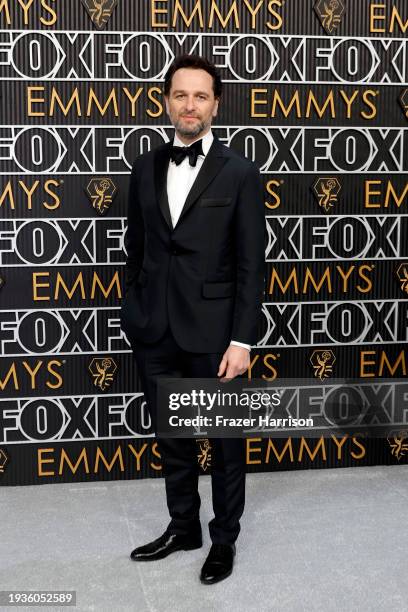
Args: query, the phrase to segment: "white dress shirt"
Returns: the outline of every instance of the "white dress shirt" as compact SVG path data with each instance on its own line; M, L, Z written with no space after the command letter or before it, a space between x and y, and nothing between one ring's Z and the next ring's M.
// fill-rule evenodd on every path
M203 136L197 138L188 144L192 144L197 140L202 139L202 149L204 154L198 155L196 166L190 166L188 155L185 157L179 165L170 159L167 176L167 192L170 212L173 228L176 226L185 203L188 194L210 148L214 138L211 129ZM183 147L187 145L181 141L175 132L174 137L173 145ZM250 351L250 345L236 341L231 341L231 344L243 347Z

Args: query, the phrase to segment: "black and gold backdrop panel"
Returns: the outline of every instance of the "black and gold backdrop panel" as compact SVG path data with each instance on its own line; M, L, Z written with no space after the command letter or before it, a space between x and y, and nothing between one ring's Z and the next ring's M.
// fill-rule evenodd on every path
M407 400L403 380L407 373L408 216L407 212L408 114L408 6L406 1L332 0L22 0L0 1L0 318L0 484L7 485L162 476L160 457L151 432L130 347L119 326L119 311L124 289L124 241L129 173L135 157L169 139L173 131L164 110L163 77L174 56L187 52L206 55L219 66L225 88L214 130L224 143L259 163L265 186L265 218L268 231L267 264L261 340L251 353L250 377L281 378L386 378L392 395L400 394L401 411ZM403 429L387 439L370 440L357 436L308 439L250 439L247 443L248 471L350 466L405 462L408 454L408 433ZM197 441L197 457L205 473L211 466L211 448L207 439Z

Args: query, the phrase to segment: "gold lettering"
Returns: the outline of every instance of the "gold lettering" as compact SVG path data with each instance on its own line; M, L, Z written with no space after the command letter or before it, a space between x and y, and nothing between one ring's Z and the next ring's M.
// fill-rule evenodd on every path
M278 374L277 370L274 366L273 364L269 363L270 358L271 359L275 361L278 358L273 354L269 354L269 353L263 356L263 362L265 367L269 369L272 373L272 375L268 377L266 374L262 374L262 379L266 380L271 381L276 379Z
M355 267L354 265L350 266L348 272L344 272L341 266L336 264L336 268L343 280L343 285L342 289L345 294L347 291L347 282Z
M63 380L61 375L51 367L55 365L60 367L62 366L62 362L54 359L50 361L47 365L47 369L49 373L53 375L57 380L57 383L53 384L47 380L46 385L47 387L53 389L57 389L61 387L63 383Z
M100 459L109 473L117 460L119 458L120 470L122 473L124 470L124 465L122 453L122 450L120 446L118 446L110 463L108 462L99 446L98 446L95 460L94 473L98 473Z
M236 30L240 27L237 8L236 4L236 0L233 2L227 15L224 20L216 2L216 0L212 0L209 18L208 28L213 28L214 14L215 12L224 30L227 25L228 21L229 21L232 14L234 14L235 26Z
M385 11L386 4L380 3L382 4L376 3L378 4L370 4L370 32L384 32L387 30L383 27L376 28L375 24L376 21L385 21L385 15L381 12L376 13L376 9L380 9Z
M27 115L30 117L39 117L45 116L45 113L40 111L33 111L33 105L40 104L45 102L45 98L41 97L34 98L33 94L32 96L33 92L44 92L44 86L28 86L26 91L27 103Z
M29 22L28 17L28 13L29 9L33 3L35 1L33 0L29 0L25 2L23 1L25 0L18 0L18 2L22 8L23 9L24 17L24 25L28 25Z
M367 90L363 92L363 101L368 107L372 109L372 113L370 114L366 113L366 111L362 111L361 114L363 118L368 119L372 119L376 116L377 112L377 108L374 104L369 98L371 96L373 97L378 95L379 94L375 91L371 90Z
M408 27L408 19L404 22L403 22L401 17L396 6L393 6L392 9L389 30L389 32L393 32L394 28L395 20L398 24L399 28L404 35Z
M252 371L253 367L259 358L261 356L258 354L256 354L253 359L250 359L250 364L248 368L248 380L251 380L252 378Z
M379 376L384 376L385 365L387 369L387 372L394 376L399 366L401 365L402 369L401 373L404 377L407 374L405 356L405 352L402 350L397 357L393 365L391 363L385 351L381 351L380 363L379 372Z
M9 200L10 208L15 211L15 204L13 192L10 181L9 180L3 192L0 196L0 208L7 197Z
M106 290L101 281L97 272L94 272L92 285L91 292L91 299L95 299L95 288L97 284L104 297L107 299L112 290L114 285L116 286L116 295L118 298L122 298L122 295L119 278L118 271L116 271L111 280L109 286Z
M183 22L189 28L193 20L196 12L199 14L199 25L202 30L204 28L204 24L201 6L201 0L197 0L197 1L188 19L181 6L179 0L176 0L176 3L174 9L172 25L174 28L176 25L178 12L180 12Z
M261 442L261 438L247 438L246 445L246 464L248 465L261 464L261 459L252 459L251 456L254 453L260 453L261 451L261 446L257 446L255 447L253 443L256 443Z
M35 377L42 365L42 360L38 360L34 371L26 361L21 362L29 374L31 379L31 389L36 389Z
M156 87L152 87L148 89L148 99L152 101L158 109L156 113L151 110L146 108L146 113L150 116L154 118L155 118L163 114L164 111L162 103L158 99L153 96L153 93L157 93L161 94L162 92L161 88Z
M54 458L43 458L43 455L54 452L54 448L41 448L37 450L38 476L54 476L56 472L52 471L43 471L43 464L48 463L54 463Z
M275 179L271 179L273 180L269 180L266 184L266 190L268 194L274 197L275 201L272 203L265 201L265 206L269 209L275 209L279 207L281 203L281 199L278 193L273 190L273 186L278 187L280 186L280 181L279 181Z
M287 280L285 286L282 282L275 267L273 267L269 286L269 294L273 293L275 283L275 279L282 293L285 294L289 287L292 282L293 282L295 293L298 293L298 289L299 291L296 269L293 267L288 279Z
M389 208L391 202L393 204L398 208L400 208L402 204L406 203L408 192L408 181L404 186L401 194L398 194L392 182L389 179L386 183L385 197L375 201L371 196L383 196L382 190L372 189L372 185L378 185L383 186L382 180L371 180L369 181L365 181L364 186L365 187L364 194L364 204L365 208Z
M364 204L365 208L380 208L382 204L372 202L371 196L381 195L381 191L372 189L371 188L372 185L381 185L382 181L380 180L369 180L364 183L365 188L364 195Z
M147 443L144 443L141 448L139 452L134 448L132 444L129 444L129 449L133 454L136 458L136 467L137 471L140 471L140 460L147 447Z
M151 449L152 450L152 454L160 459L161 459L161 456L159 452L158 451L158 446L157 442L154 442ZM154 470L158 471L162 470L162 465L160 464L158 465L151 462L150 461L150 465Z
M301 443L300 445L298 461L301 461L303 457L303 450L305 449L307 453L312 461L314 460L320 447L322 451L322 457L323 461L326 461L326 452L324 440L323 436L321 436L313 452L310 449L304 437L301 438Z
M391 181L387 181L387 186L386 197L384 207L388 208L390 199L390 195L392 195L394 201L398 209L407 197L408 191L408 182L406 183L403 191L400 197L399 197L394 189L393 185Z
M364 265L359 266L358 272L360 277L367 282L367 285L364 289L361 285L357 284L356 287L357 288L359 292L364 293L371 291L373 284L370 278L369 278L363 273L366 271L371 272L372 270L372 266L367 264L362 264Z
M361 449L361 450L360 454L358 454L353 451L351 451L351 454L353 458L357 459L361 459L365 456L366 452L366 451L365 447L361 444L357 438L358 437L353 436L352 439L353 443L358 447Z
M71 299L76 290L77 286L79 285L81 289L81 298L86 299L84 286L82 272L79 272L72 288L69 290L62 277L58 271L54 295L54 299L57 300L59 297L59 290L61 285L69 299Z
M32 196L39 184L39 180L36 180L31 188L26 187L23 181L19 180L19 184L27 196L28 204L27 206L28 210L32 210Z
M270 29L273 30L277 30L281 28L282 26L283 20L282 18L273 8L274 5L281 7L283 3L279 0L270 0L267 7L268 12L276 19L277 23L272 23L269 21L266 22L266 26Z
M306 274L303 286L303 293L306 293L308 288L308 283L309 279L314 288L316 293L319 293L325 281L327 282L327 288L329 293L332 293L332 288L330 272L330 268L327 266L323 275L320 280L318 286L315 280L312 271L307 266L306 270Z
M265 462L269 464L270 453L271 447L274 454L280 464L288 448L289 450L290 461L293 462L294 458L292 444L292 439L288 438L282 450L281 454L278 453L272 440L269 437L268 442L266 455Z
M9 8L8 4L8 0L0 0L0 14L4 11L5 18L6 22L7 25L11 25L11 20Z
M49 288L50 286L49 282L42 283L37 280L40 277L49 277L49 272L32 272L33 298L34 301L49 301L49 295L43 296L38 295L38 288L45 287Z
M60 205L60 199L58 195L50 189L50 185L51 186L59 187L59 182L55 180L51 179L50 179L45 182L44 187L44 191L50 195L53 199L55 204L51 204L44 201L43 206L49 210L53 210L59 207Z
M63 105L63 103L54 87L53 87L51 91L51 97L49 115L54 117L54 111L56 102L62 112L66 117L72 105L75 103L76 107L77 116L80 117L82 116L81 107L79 97L79 92L76 86L66 106Z
M360 378L372 377L376 377L374 372L370 372L366 370L366 367L371 365L375 365L376 361L366 359L366 356L371 355L375 355L376 351L360 351L360 375L359 373Z
M16 370L15 363L13 362L8 371L5 378L3 379L0 378L0 390L3 391L7 385L10 378L12 377L14 384L14 388L19 391L19 388Z
M351 118L352 114L351 111L351 107L355 99L358 94L358 90L355 90L351 98L348 97L346 92L344 90L340 90L340 94L344 101L345 101L347 109L347 118Z
M158 27L163 28L168 28L168 22L160 22L156 20L156 16L160 14L167 14L168 10L166 5L166 8L157 8L156 5L167 3L168 0L151 0L151 26L154 28Z
M244 3L246 6L251 15L251 29L255 29L256 27L256 15L262 6L263 4L263 0L259 0L261 1L254 7L251 6L248 0L244 0Z
M250 109L251 117L262 117L264 118L268 116L267 113L259 113L255 112L255 106L262 105L266 105L268 101L264 98L260 100L257 98L257 93L267 93L267 89L263 88L252 88L251 91L251 104Z
M308 96L308 100L306 110L306 118L310 118L310 112L312 104L319 117L321 118L325 112L328 105L330 105L330 113L332 118L335 118L336 116L334 105L333 95L333 91L330 91L323 105L323 107L319 107L319 105L312 91L310 91Z
M49 13L50 17L48 21L43 17L41 15L40 19L41 23L47 26L51 26L55 24L57 20L57 16L55 11L54 10L45 0L41 0L42 4L42 7ZM56 0L52 0L53 3Z
M102 117L104 116L108 110L112 101L114 116L117 117L119 116L118 103L117 104L116 90L112 89L107 100L106 101L104 106L102 107L92 87L89 93L87 111L86 115L89 117L92 113L92 106L94 102Z
M276 104L277 102L285 117L287 117L291 111L293 105L297 106L296 107L296 115L299 119L301 117L301 113L299 96L299 92L300 91L296 90L291 99L287 108L285 106L282 100L278 91L274 89L274 92L271 110L271 117L276 117Z
M134 96L132 96L132 95L127 87L122 88L125 94L129 99L131 103L131 116L134 117L136 116L136 109L135 104L136 102L143 90L143 87L139 87Z
M342 459L342 448L348 437L347 435L343 437L340 441L332 434L331 433L331 438L332 438L337 447L337 459L340 460Z
M75 465L72 464L69 457L66 452L64 448L62 448L61 453L58 474L62 475L64 471L64 463L66 462L71 470L71 472L75 474L78 469L82 460L84 464L86 474L90 474L87 454L85 448L83 448L79 456Z

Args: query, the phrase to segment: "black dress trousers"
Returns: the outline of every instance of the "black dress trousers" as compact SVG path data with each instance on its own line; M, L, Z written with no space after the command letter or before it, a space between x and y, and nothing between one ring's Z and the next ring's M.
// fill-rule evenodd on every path
M168 328L164 337L154 344L132 343L133 353L155 432L164 472L167 503L171 519L167 529L169 533L182 534L200 534L201 530L199 515L200 499L198 488L199 468L197 455L198 447L194 438L166 438L157 436L157 412L160 408L157 404L156 376L187 378L216 378L223 353L191 353L181 349ZM233 544L237 538L240 530L239 521L243 513L245 501L245 438L211 438L211 463L212 497L214 517L209 524L210 537L213 543L222 544Z

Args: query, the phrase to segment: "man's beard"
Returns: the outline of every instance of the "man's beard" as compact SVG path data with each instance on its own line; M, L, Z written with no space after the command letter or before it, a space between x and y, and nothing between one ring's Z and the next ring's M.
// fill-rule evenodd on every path
M206 129L207 125L204 121L200 121L194 125L190 127L183 124L181 120L177 120L174 125L177 132L183 136L188 137L188 136L193 137L197 136L200 134Z

